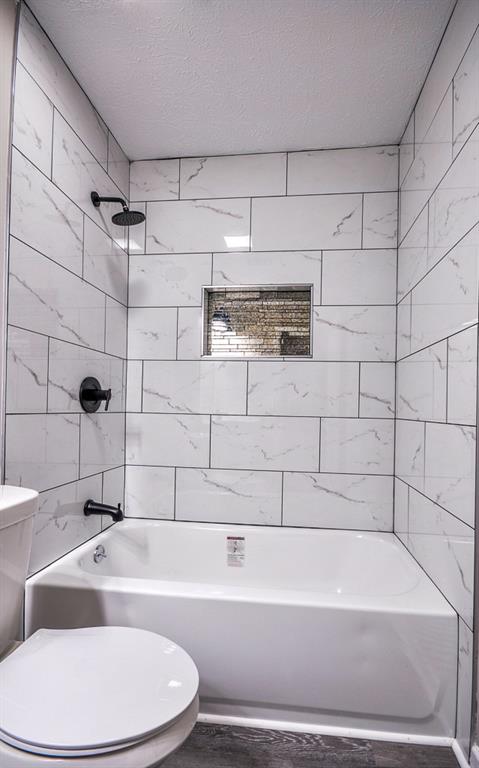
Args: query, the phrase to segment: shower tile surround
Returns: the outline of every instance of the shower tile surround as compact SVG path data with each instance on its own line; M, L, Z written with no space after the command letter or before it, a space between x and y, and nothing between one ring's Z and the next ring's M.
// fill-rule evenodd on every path
M391 531L393 524L393 488L396 247L398 147L374 148L132 162L130 198L145 207L147 217L144 238L131 231L136 243L130 253L127 430L126 434L127 516L200 521L345 528ZM312 286L312 356L248 357L202 356L202 293L206 287L285 286ZM155 505L149 498L160 482L165 497Z
M471 697L475 430L479 223L479 95L471 85L479 76L478 4L459 0L397 152L396 146L254 155L129 162L116 141L26 7L22 10L16 79L10 260L7 391L6 482L35 486L41 493L30 569L34 572L100 531L102 520L83 518L82 503L90 496L113 504L124 497L128 516L198 521L394 531L459 614L457 740L468 753ZM313 285L312 359L202 359L202 291L205 286ZM146 213L146 224L127 231L111 225L112 206L93 209L88 196L92 189L134 200L133 207ZM84 375L95 375L114 391L109 414L85 415L79 407L76 390Z
M102 518L84 518L82 505L88 497L114 504L124 499L124 457L128 254L125 229L111 225L111 206L94 209L88 196L95 187L103 194L129 197L129 161L26 6L22 7L19 33L15 88L11 199L6 426L6 482L32 487L41 492L35 524L30 571L35 572L102 530ZM95 375L103 386L113 388L109 413L85 414L79 406L78 393L81 380L88 375Z
M398 273L395 481L395 511L394 530L459 614L457 741L467 758L469 750L472 678L476 434L479 222L479 3L459 0L400 144L400 197Z

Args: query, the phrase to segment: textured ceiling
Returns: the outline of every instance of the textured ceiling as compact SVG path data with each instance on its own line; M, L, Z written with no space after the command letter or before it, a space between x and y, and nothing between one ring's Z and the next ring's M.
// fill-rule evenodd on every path
M398 142L454 4L452 0L28 0L30 6L131 159L383 144Z

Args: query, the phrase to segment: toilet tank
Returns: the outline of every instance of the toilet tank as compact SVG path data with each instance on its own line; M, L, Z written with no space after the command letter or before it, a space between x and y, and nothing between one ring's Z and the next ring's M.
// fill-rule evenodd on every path
M37 509L38 493L29 489L0 485L0 658L18 637L20 625L25 582L28 566L32 541L33 517Z

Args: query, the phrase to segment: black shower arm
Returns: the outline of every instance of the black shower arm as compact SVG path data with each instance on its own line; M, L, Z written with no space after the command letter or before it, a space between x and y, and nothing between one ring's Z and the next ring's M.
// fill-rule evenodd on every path
M107 197L99 196L97 192L91 192L91 198L92 202L95 207L99 207L102 202L118 203L122 206L124 211L126 212L129 210L125 200L119 197Z

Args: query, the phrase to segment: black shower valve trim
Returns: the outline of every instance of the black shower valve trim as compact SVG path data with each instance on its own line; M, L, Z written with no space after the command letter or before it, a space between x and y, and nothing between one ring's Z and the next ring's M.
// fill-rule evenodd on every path
M102 389L98 380L93 377L86 377L80 385L79 396L80 403L84 411L91 413L95 412L99 409L101 402L105 401L105 411L109 410L108 409L112 394L110 389Z

